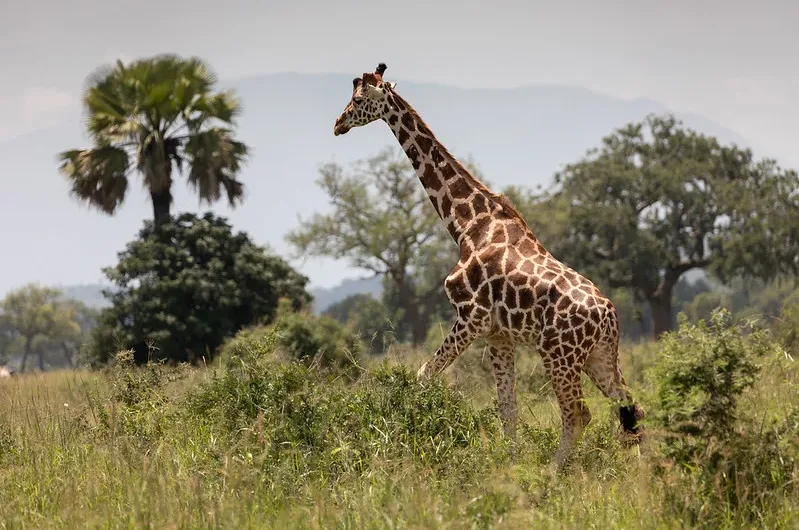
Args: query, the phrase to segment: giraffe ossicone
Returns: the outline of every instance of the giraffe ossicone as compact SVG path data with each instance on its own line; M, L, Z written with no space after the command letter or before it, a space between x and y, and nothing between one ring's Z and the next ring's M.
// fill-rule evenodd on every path
M421 366L417 376L424 378L443 371L476 339L485 339L497 389L498 406L505 435L515 439L517 418L514 358L516 345L537 349L558 400L562 422L561 439L554 459L559 468L571 452L592 417L583 400L581 373L585 372L604 395L617 403L620 424L633 441L640 439L643 410L633 399L622 374L618 360L618 320L615 306L592 282L552 256L535 237L523 218L505 196L493 192L469 172L434 135L411 105L396 93L394 84L382 81L387 66L381 62L375 71L354 79L351 99L333 127L336 136L378 120L386 122L409 159L445 227L460 248L460 258L444 281L444 289L456 312L455 322L433 357Z

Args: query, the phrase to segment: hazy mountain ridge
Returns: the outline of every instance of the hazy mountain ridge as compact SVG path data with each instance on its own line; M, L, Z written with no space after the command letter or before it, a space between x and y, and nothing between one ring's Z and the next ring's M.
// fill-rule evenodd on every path
M291 249L282 238L304 218L328 209L328 199L315 184L320 165L332 161L344 164L373 155L388 145L397 145L386 125L377 124L333 138L332 124L351 96L351 75L274 74L222 83L225 88L235 88L242 100L243 108L237 135L252 147L252 158L241 176L246 185L246 203L232 212L223 202L210 209L228 218L236 230L247 231L254 240L289 258ZM583 155L614 129L653 113L667 113L667 107L648 99L622 100L574 86L543 85L504 89L464 89L444 85L407 82L388 74L387 78L397 82L397 89L416 109L438 137L456 156L471 156L495 189L512 184L529 187L550 184L553 172ZM63 124L0 143L0 176L4 185L0 198L0 223L7 229L1 234L6 247L25 259L2 260L0 267L0 294L27 281L55 284L94 283L100 276L100 268L116 263L116 255L141 228L143 219L151 217L150 203L139 182L132 181L126 203L114 217L105 216L70 199L66 180L58 173L56 154L64 149L90 146L83 132L83 119L77 114ZM312 285L328 287L361 274L342 261L311 259L292 263L311 278ZM676 113L688 126L744 147L751 144L740 135L699 115ZM205 210L180 179L175 188L175 211Z

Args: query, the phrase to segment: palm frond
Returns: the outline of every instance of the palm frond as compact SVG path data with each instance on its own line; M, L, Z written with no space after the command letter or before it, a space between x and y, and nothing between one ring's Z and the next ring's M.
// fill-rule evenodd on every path
M124 199L128 185L127 173L129 168L129 157L127 152L123 149L111 146L105 146L94 149L82 150L70 150L62 152L58 156L61 163L59 169L69 180L71 187L71 194L80 200L84 201L108 214L113 214Z
M198 193L200 199L210 203L217 201L225 194L230 205L234 206L243 198L244 190L244 185L236 179L236 175L246 160L250 152L246 145L233 139L230 130L222 128L212 128L190 136L185 147L185 156L190 167L188 182Z

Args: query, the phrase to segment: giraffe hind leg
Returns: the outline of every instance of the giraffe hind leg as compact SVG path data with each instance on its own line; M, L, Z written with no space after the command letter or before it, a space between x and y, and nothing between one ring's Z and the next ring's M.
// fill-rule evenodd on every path
M547 369L559 405L562 423L562 429L560 442L555 454L554 461L557 468L562 469L577 443L580 439L585 428L591 422L591 415L583 397L581 378L581 366L562 366L555 369L550 365Z

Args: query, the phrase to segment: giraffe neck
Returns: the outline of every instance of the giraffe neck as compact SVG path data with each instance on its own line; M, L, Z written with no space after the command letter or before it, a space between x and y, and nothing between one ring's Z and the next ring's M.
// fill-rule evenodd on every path
M497 216L511 216L507 211L507 204L497 195L492 192L451 154L408 103L395 93L390 93L389 98L392 108L384 119L388 124L410 161L416 173L423 185L436 211L453 239L461 246L469 234L479 230Z

